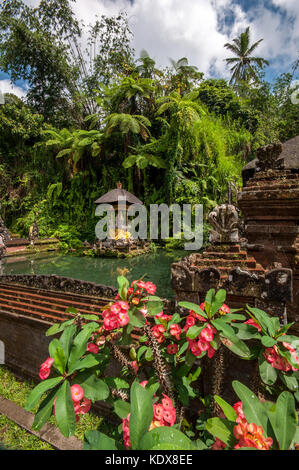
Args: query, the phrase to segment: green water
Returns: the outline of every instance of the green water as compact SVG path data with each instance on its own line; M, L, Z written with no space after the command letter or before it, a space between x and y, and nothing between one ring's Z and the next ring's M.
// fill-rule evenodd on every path
M68 255L39 255L24 257L18 260L17 258L11 259L7 258L2 261L1 274L17 274L56 275L69 277L117 287L117 277L124 268L128 269L126 276L130 281L137 279L145 274L144 280L149 280L157 285L157 295L166 298L172 298L174 295L170 285L170 267L172 263L187 255L187 252L181 251L166 252L165 250L159 250L155 253L151 253L133 258L127 259L99 258L79 257Z

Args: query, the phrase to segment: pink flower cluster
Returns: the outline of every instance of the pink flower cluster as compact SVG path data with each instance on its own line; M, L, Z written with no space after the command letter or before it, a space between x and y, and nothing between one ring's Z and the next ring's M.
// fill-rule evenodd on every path
M264 431L262 427L258 426L254 423L248 423L245 417L242 407L242 402L237 402L233 407L237 414L237 418L236 420L237 424L234 428L233 432L235 437L239 441L234 448L237 449L244 447L251 447L255 448L259 450L268 450L272 446L273 442L272 438L267 438L263 435Z
M235 437L238 441L234 448L239 449L245 447L251 447L255 448L259 450L269 450L273 443L272 438L267 438L263 435L264 431L262 427L258 426L254 423L249 424L246 419L243 410L242 405L242 401L236 403L233 407L236 413L237 413L236 426L234 426L233 433ZM226 444L219 439L217 437L216 440L212 446L212 450L222 450L226 448Z
M168 315L163 313L163 311L162 311L156 315L155 314L155 318L161 323L155 325L152 327L152 331L158 342L159 343L160 343L164 342L166 338L165 337L164 333L169 332L171 336L172 336L176 339L179 340L181 339L180 334L181 336L182 331L181 327L177 324L172 324L168 329L167 324L172 318L172 315Z
M201 331L198 337L192 340L188 338L187 339L189 343L189 349L191 350L192 354L196 356L200 356L203 352L207 352L209 358L213 357L215 353L215 349L210 344L212 340L213 342L214 336L217 332L217 331L211 324L207 323L205 327ZM187 333L189 329L196 324L196 320L202 322L206 322L205 318L191 310L190 309L183 332Z
M129 306L128 302L122 301L118 301L109 307L109 309L104 310L102 313L104 320L103 328L107 331L111 331L118 328L126 326L129 322L129 318L128 311L130 307Z
M278 349L275 344L272 348L266 348L264 352L264 356L267 362L270 363L273 368L286 372L290 371L290 370L294 371L298 371L299 369L291 365L286 358L281 356ZM282 342L283 346L288 349L292 357L299 366L299 359L294 348L287 342Z
M41 380L44 380L48 378L50 374L52 364L53 364L54 361L55 360L49 357L45 362L41 364L40 369L39 376Z
M79 415L83 415L89 412L89 411L91 407L91 400L85 397L84 396L84 392L83 388L79 385L75 384L71 386L71 392L72 400L74 405L74 409L76 416L76 421L80 420L79 419Z
M70 387L72 400L73 401L74 409L76 417L76 423L79 419L79 416L88 413L91 407L91 400L85 397L84 396L84 392L83 388L79 385L75 384ZM55 414L55 406L57 398L57 396L54 401L53 412L54 416Z
M174 426L176 419L176 411L174 407L171 399L164 394L163 395L162 404L157 403L153 404L153 411L154 413L153 420L148 430L156 429L155 428L163 426Z
M176 411L170 398L163 394L162 403L157 403L153 404L153 419L151 425L150 423L149 431L158 427L165 426L174 426L176 419ZM131 447L129 427L130 414L122 421L123 437L124 444L127 450ZM144 388L148 382L145 381L139 384L143 386Z
M131 285L128 289L127 294L128 298L133 297L129 300L135 305L139 305L141 301L141 298L146 296L147 295L154 295L157 289L156 285L149 281L147 282L140 280L139 281L135 280L136 281L132 281ZM120 298L118 293L116 296L117 301ZM135 288L137 285L137 289Z

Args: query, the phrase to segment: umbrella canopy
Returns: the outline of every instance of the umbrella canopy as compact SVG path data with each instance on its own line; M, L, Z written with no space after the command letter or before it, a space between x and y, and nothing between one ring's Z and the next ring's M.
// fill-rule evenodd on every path
M104 204L115 203L119 201L121 202L123 201L127 203L128 204L143 204L138 198L129 192L123 189L121 183L117 183L117 188L112 190L105 194L95 201L95 204Z

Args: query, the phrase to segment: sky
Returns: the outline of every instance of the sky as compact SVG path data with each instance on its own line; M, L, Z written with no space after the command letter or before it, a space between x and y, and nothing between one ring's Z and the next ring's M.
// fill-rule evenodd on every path
M266 79L271 81L281 73L291 71L293 62L299 57L299 0L79 0L73 5L78 18L84 20L85 24L93 23L96 15L114 15L122 11L127 11L130 27L134 35L133 46L138 57L143 48L156 60L158 66L170 65L169 57L176 60L186 56L190 64L198 67L199 71L204 72L205 77L220 77L229 78L229 71L224 60L232 54L224 48L224 43L229 42L250 26L252 41L263 40L257 50L257 55L266 59L270 62L270 66L266 68ZM23 96L27 93L25 84L21 81L14 85L10 84L9 77L0 71L0 89L4 92L13 92L19 96ZM25 0L26 4L37 6L40 0Z

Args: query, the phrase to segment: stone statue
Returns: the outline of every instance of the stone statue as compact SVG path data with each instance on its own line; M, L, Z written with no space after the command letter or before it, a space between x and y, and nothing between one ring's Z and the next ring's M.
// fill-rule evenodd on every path
M224 243L235 243L239 242L239 232L238 228L239 222L239 218L237 209L234 205L230 204L221 204L223 205L216 206L213 210L209 215L209 223L213 226L214 230L211 231L210 236L210 242L213 243L221 242Z
M1 235L5 243L9 240L10 240L10 236L8 231L4 223L3 219L0 218L0 237Z
M0 232L0 260L5 256L6 252L6 241L2 234Z
M282 144L279 142L260 147L257 151L257 165L256 172L262 171L273 170L279 169L282 161L277 159L282 152L283 148Z
M29 235L30 245L34 245L34 241L39 238L39 228L37 223L35 219L33 223L34 224L30 227L29 231Z

